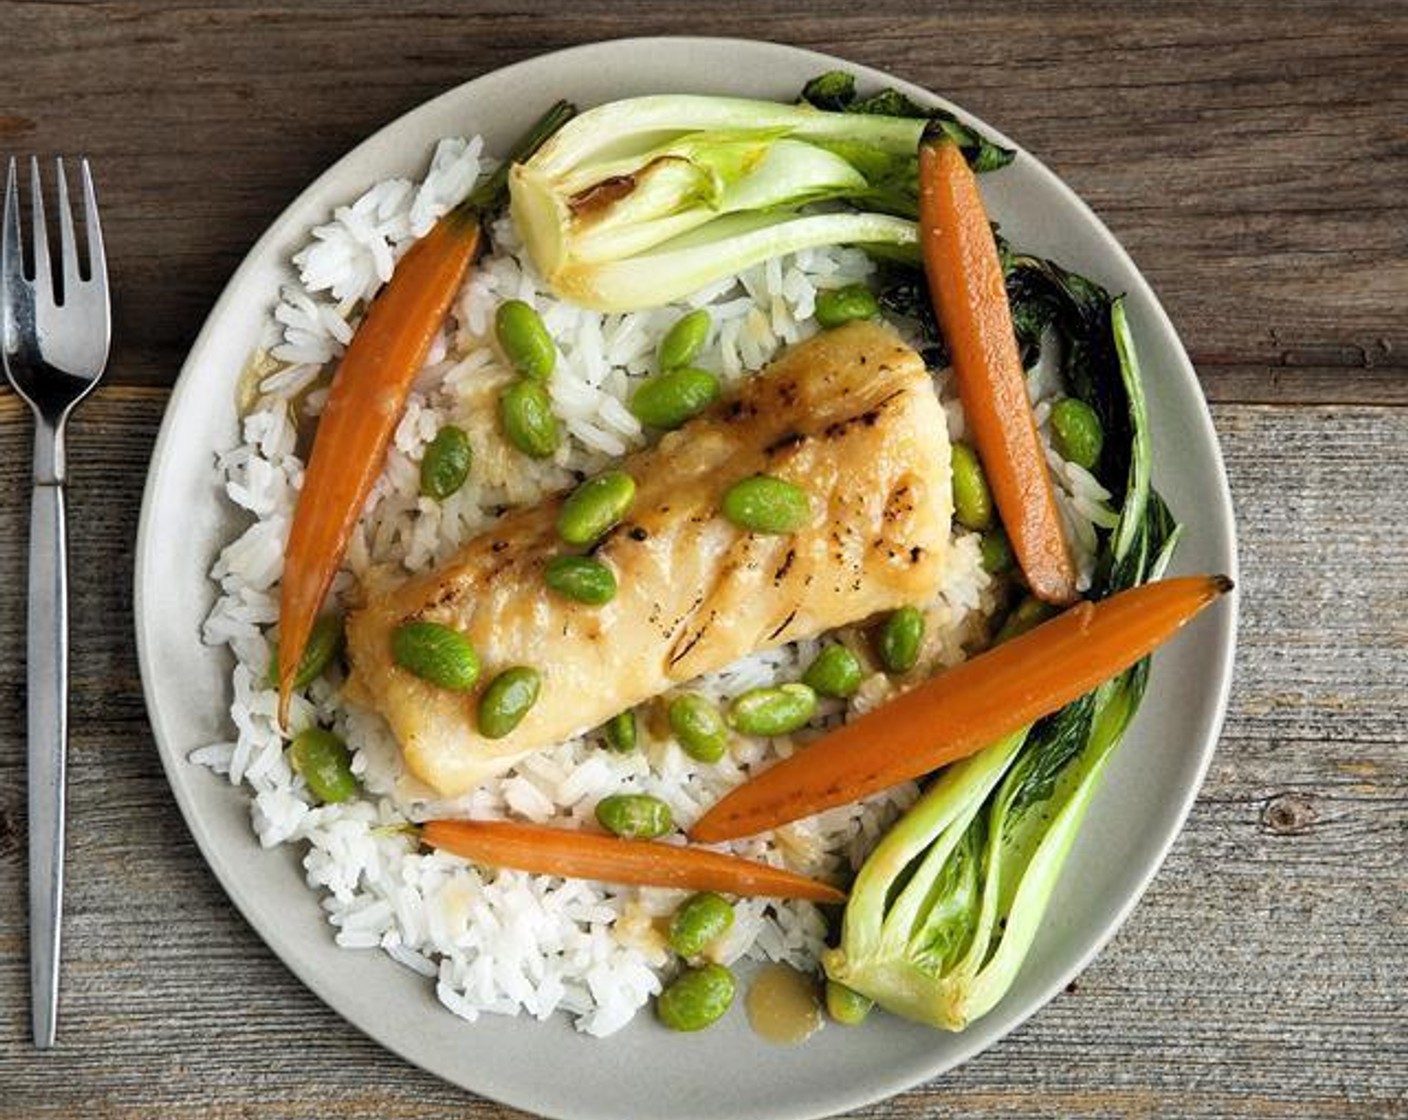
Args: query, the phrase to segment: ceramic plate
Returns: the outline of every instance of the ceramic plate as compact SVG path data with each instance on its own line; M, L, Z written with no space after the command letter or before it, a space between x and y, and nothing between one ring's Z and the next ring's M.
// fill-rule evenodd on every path
M212 311L180 375L155 450L144 498L136 564L135 609L143 685L156 740L176 798L209 865L249 922L304 983L353 1024L405 1058L466 1089L547 1117L612 1120L668 1115L674 1120L797 1120L845 1111L942 1074L1005 1036L1069 982L1118 928L1159 866L1193 801L1216 743L1230 681L1235 621L1232 602L1212 610L1158 658L1145 704L1091 811L1039 936L1014 987L996 1010L961 1034L946 1034L877 1014L858 1030L826 1029L799 1048L772 1047L750 1033L740 1006L718 1027L691 1037L668 1033L647 1012L607 1041L576 1034L565 1015L546 1022L488 1016L471 1026L439 1006L429 982L378 953L338 950L292 847L262 851L250 829L247 794L186 759L192 748L229 737L227 655L200 644L200 625L215 596L206 575L219 549L243 524L221 493L214 453L237 442L235 386L296 249L331 209L380 179L420 175L437 137L482 132L493 151L502 151L554 97L567 97L582 106L644 93L680 91L790 99L817 72L845 66L866 86L896 85L918 101L942 103L931 94L884 74L819 54L769 43L712 39L637 39L580 47L517 64L460 86L390 124L334 165L293 202L253 247ZM1034 158L1022 152L1011 167L982 180L987 201L1010 241L1128 294L1129 311L1146 375L1159 488L1187 529L1176 570L1237 572L1231 504L1209 413L1185 352L1149 287L1116 241L1078 198ZM1017 146L980 120L975 122L1003 143Z

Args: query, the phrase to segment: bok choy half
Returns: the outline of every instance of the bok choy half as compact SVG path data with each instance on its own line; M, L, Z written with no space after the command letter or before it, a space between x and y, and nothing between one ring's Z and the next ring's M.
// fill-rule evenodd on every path
M992 1009L1014 982L1057 886L1060 873L1107 765L1141 702L1148 675L1147 658L1080 700L945 770L883 839L859 872L843 917L840 945L824 954L827 977L901 1016L955 1031ZM1122 300L1046 261L1007 256L1007 281L1018 333L1029 357L1053 335L1061 341L1060 363L1069 393L1086 401L1108 422L1101 480L1120 505L1119 521L1103 538L1090 597L1100 598L1161 576L1180 534L1163 500L1151 489L1148 425L1139 371Z
M809 82L798 104L698 95L656 95L611 102L577 116L510 174L511 215L534 263L556 295L597 311L630 311L669 303L772 257L820 245L858 244L916 256L917 147L931 118L960 139L975 168L1003 167L1013 156L944 112L925 110L891 90L858 101L852 76L837 71Z

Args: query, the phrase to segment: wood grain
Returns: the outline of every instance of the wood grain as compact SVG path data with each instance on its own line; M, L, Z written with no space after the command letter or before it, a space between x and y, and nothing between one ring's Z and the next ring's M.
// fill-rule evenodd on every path
M110 246L124 298L119 307L119 376L169 384L201 317L247 247L284 205L325 166L380 125L447 87L544 50L629 34L747 34L840 53L934 88L1002 127L1047 162L1096 208L1149 276L1209 381L1222 370L1255 362L1294 384L1301 370L1404 370L1408 365L1408 321L1382 312L1408 303L1408 228L1403 191L1406 21L1398 4L1174 4L1138 6L949 4L919 16L908 3L809 3L802 17L785 4L763 5L744 23L727 3L573 4L573 15L550 17L507 1L469 6L417 0L388 9L375 0L336 5L225 3L7 3L2 7L14 74L0 110L0 144L43 154L83 149L101 163Z
M250 241L317 171L375 128L447 86L544 50L624 34L744 34L793 42L879 66L945 93L1020 139L1090 201L1149 275L1197 362L1227 456L1244 557L1242 640L1225 738L1183 836L1131 920L1076 986L1006 1041L948 1076L863 1112L867 1117L1408 1117L1408 700L1408 532L1408 189L1408 19L1395 3L948 4L917 15L906 2L759 4L746 17L724 2L630 4L585 0L552 14L510 2L136 2L0 3L8 76L0 91L0 154L88 151L102 169L104 216L119 296L113 382L80 413L73 431L73 724L69 887L62 1048L47 1055L29 1049L23 887L23 583L28 471L28 419L12 395L0 391L0 650L0 792L0 1117L516 1117L440 1082L371 1044L302 988L236 914L196 852L163 779L143 710L132 639L130 571L141 482L168 389L203 316Z

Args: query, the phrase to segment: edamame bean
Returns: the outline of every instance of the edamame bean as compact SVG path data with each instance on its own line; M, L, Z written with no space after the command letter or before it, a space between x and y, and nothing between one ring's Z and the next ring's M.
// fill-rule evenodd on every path
M447 690L466 691L472 688L478 679L480 667L478 655L468 638L451 627L430 621L413 621L400 626L392 633L392 652L395 663L418 677Z
M665 430L673 430L704 410L720 396L719 380L707 371L690 367L669 369L649 379L636 390L629 403L629 410L645 425Z
M730 487L723 497L722 508L725 516L737 526L750 531L769 534L785 534L794 532L809 524L812 514L810 495L801 487L774 476L760 474L744 479Z
M684 693L673 699L667 709L670 727L685 753L698 761L708 763L716 762L723 757L728 741L728 728L718 708L703 696L696 693Z
M994 645L999 644L1025 633L1058 613L1058 608L1032 596L1027 596L1014 607L994 638Z
M1098 462L1103 448L1104 433L1099 417L1092 407L1078 398L1064 398L1053 406L1050 418L1055 449L1062 458L1087 470L1093 469Z
M638 735L637 718L634 710L628 709L612 717L602 728L604 740L607 747L615 753L629 753L635 749Z
M1003 574L1013 567L1014 559L1009 540L1000 526L995 526L983 534L980 544L983 569L990 574Z
M864 284L852 284L841 288L824 290L817 294L815 304L815 317L822 328L835 328L851 321L871 319L879 315L879 305L871 291Z
M848 987L828 978L825 987L825 999L828 1012L833 1020L843 1025L851 1026L858 1025L865 1019L874 1004L872 1000Z
M538 459L551 457L558 445L560 439L558 425L552 410L550 397L542 385L525 378L521 378L506 389L500 399L500 416L508 441L524 454Z
M683 957L695 957L702 953L709 945L728 932L733 924L735 916L733 908L722 896L714 892L699 892L686 899L672 916L668 928L667 939L671 947Z
M539 381L548 380L555 366L556 348L546 327L538 313L523 300L509 300L499 306L495 318L496 337L504 354L515 368L526 377Z
M444 425L424 451L420 466L420 488L422 495L442 501L456 493L466 481L472 464L472 449L467 432L454 425Z
M322 674L342 647L344 635L342 618L333 612L321 616L315 621L305 645L293 683L294 690L303 689ZM271 687L278 686L279 644L274 642L266 682Z
M594 543L619 523L628 511L634 499L636 488L634 479L624 471L612 470L583 482L565 500L558 516L557 527L560 537L569 545L586 546Z
M603 605L613 599L617 591L617 581L612 571L608 566L592 557L572 555L561 555L553 558L546 564L545 581L552 590L574 601L593 606Z
M319 728L310 728L299 733L292 742L289 749L290 763L295 772L302 776L309 789L322 803L339 803L347 800L357 793L358 783L351 770L351 755L342 740L332 732Z
M745 734L770 737L789 734L806 725L815 713L817 705L816 693L807 684L795 682L776 686L755 688L736 698L729 709L729 721L735 729Z
M478 730L482 736L492 739L503 738L516 728L538 700L541 684L540 674L528 666L515 666L500 672L489 684L481 696L478 706Z
M658 363L661 370L669 370L685 366L696 357L706 341L711 324L711 318L707 310L698 309L681 317L670 329L661 342L658 353Z
M602 799L596 807L596 819L607 830L620 837L630 839L655 839L668 833L673 827L672 813L668 805L657 797L641 794L615 794Z
M877 653L883 666L891 673L905 673L914 668L921 650L925 628L925 620L921 610L912 606L904 606L893 612L884 622L879 632Z
M663 990L657 1000L657 1015L665 1026L678 1031L696 1031L710 1026L724 1015L732 1004L735 994L735 984L732 974L723 966L713 963L697 968L685 969Z
M844 645L837 643L826 646L803 674L802 681L820 695L847 700L858 691L863 679L863 668L857 655Z
M976 453L965 443L957 442L952 445L951 463L952 473L952 488L955 517L960 524L969 529L979 531L989 528L993 522L993 504L986 478Z

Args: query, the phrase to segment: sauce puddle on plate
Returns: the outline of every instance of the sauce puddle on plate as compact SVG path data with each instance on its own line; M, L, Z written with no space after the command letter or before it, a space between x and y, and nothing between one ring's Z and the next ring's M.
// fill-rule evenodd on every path
M746 998L747 1017L754 1031L769 1041L781 1044L794 1045L802 1042L821 1029L824 1019L815 979L785 964L772 963L762 969L750 985Z

